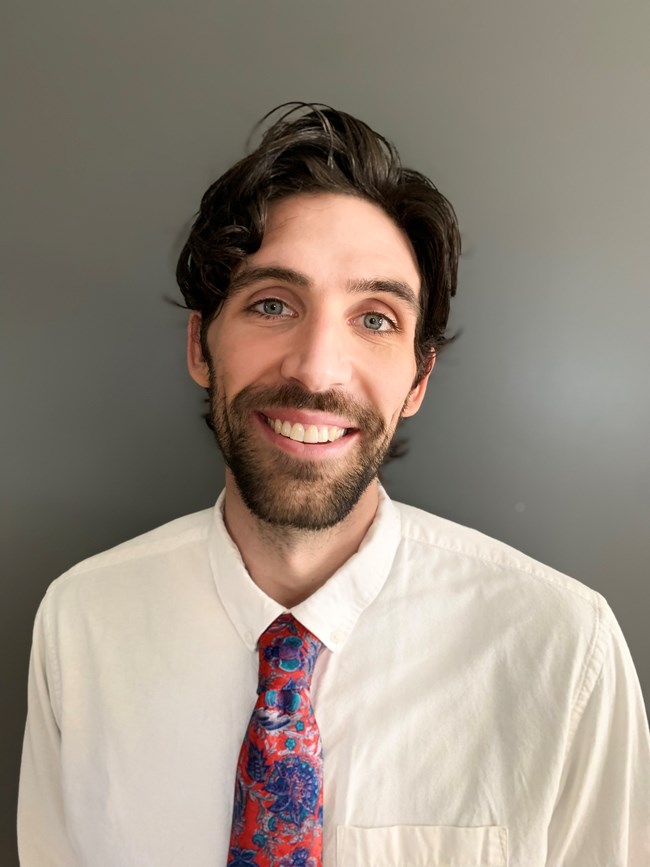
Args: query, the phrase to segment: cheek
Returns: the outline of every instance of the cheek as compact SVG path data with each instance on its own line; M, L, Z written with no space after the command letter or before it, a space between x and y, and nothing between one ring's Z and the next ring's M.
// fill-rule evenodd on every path
M273 361L269 352L262 350L251 341L244 339L240 341L231 338L214 347L213 359L215 372L224 391L232 396L251 383L262 381L269 378L268 371L273 368Z
M382 377L377 375L375 370L376 381L370 396L370 401L383 417L388 426L394 427L398 422L405 407L406 402L411 392L412 378L406 375L398 379L388 376ZM413 378L416 372L413 371Z

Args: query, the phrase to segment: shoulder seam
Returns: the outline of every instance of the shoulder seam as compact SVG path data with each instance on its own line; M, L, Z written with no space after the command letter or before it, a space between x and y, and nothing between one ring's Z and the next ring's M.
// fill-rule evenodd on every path
M535 570L526 568L520 564L516 563L508 564L492 558L469 552L463 549L453 547L429 540L416 537L404 530L403 537L414 543L425 545L439 550L461 555L501 570L510 569L514 572L529 576L548 585L557 589L571 593L584 601L589 602L589 595L597 593L583 584L578 583L584 590L580 591L576 588L562 584L558 581L553 580L551 576ZM502 543L495 539L494 541L507 547L506 543ZM553 567L547 567L550 571L557 572ZM533 561L535 560L524 554L523 556Z
M76 576L81 575L94 571L99 571L140 558L144 559L150 557L169 552L200 541L207 538L207 532L204 528L200 530L185 531L180 537L173 537L168 540L160 540L156 543L144 542L130 546L128 542L90 557L73 566L58 577L57 581L59 585ZM186 534L191 534L191 538L183 538ZM125 545L122 551L116 550Z
M61 675L58 657L52 631L50 610L51 593L49 587L43 601L43 629L46 657L46 665L48 658L50 662L52 675L52 686L53 690L51 698L52 708L60 732L61 729Z
M589 700L598 683L604 669L605 653L603 611L604 599L596 592L595 620L593 633L589 648L584 658L579 686L577 690L571 713L571 721L567 739L565 755L571 750L575 735Z

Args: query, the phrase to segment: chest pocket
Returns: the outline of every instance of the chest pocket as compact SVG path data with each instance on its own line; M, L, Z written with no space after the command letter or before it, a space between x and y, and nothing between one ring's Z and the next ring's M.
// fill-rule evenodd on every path
M435 826L400 826L369 828L339 826L337 830L337 867L508 867L508 832L506 827L496 826L471 827Z

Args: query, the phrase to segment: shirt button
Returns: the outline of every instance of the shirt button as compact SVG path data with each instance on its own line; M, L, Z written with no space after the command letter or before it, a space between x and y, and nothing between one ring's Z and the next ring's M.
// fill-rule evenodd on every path
M332 643L336 645L341 643L343 640L343 633L339 630L333 630L330 635L330 639Z

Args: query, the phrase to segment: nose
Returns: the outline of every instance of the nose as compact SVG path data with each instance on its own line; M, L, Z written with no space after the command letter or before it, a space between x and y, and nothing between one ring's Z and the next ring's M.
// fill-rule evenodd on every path
M314 393L348 385L351 379L352 365L344 326L329 320L324 315L303 320L300 327L292 330L289 341L281 366L282 376L289 381L299 382L303 387Z

